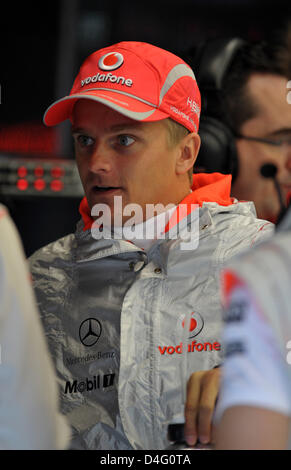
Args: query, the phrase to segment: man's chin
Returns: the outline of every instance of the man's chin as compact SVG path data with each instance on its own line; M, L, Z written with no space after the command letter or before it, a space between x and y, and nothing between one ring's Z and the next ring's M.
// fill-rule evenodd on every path
M123 226L126 220L131 218L129 217L124 217L123 214L124 208L122 199L119 197L114 200L114 197L110 198L102 198L98 196L90 194L87 198L90 210L91 216L94 220L110 229L118 228Z
M97 210L97 207L100 206L100 210L105 207L109 207L113 214L115 206L123 206L123 201L120 188L116 190L111 190L107 192L99 192L91 191L86 194L88 204L91 210L94 208Z
M131 203L121 194L121 190L112 191L112 194L102 195L92 191L86 196L90 210L91 216L94 220L98 220L109 228L110 225L113 229L119 227L135 225L142 223L145 218L145 210L144 205Z

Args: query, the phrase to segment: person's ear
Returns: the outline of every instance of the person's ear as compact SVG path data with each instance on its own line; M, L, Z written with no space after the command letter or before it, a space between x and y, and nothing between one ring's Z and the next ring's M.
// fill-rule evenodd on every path
M200 145L200 136L196 133L193 132L184 137L181 141L178 146L178 151L176 163L176 173L180 175L188 172L189 169L193 167L197 157L199 151Z

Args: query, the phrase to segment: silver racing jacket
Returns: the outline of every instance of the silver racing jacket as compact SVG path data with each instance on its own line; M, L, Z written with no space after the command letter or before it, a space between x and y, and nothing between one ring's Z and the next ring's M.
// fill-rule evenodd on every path
M168 444L167 427L170 422L183 415L183 393L186 380L192 372L210 369L221 363L220 331L222 323L220 293L220 271L226 260L272 233L272 224L256 219L252 203L236 203L223 206L215 202L204 202L198 210L191 213L179 225L178 239L171 238L171 229L164 239L157 240L147 253L129 241L110 239L94 240L89 229L84 231L84 221L80 221L75 232L37 251L30 260L34 286L45 331L58 376L62 410L72 427L73 437L71 447L77 449L164 449ZM195 249L181 250L182 236L193 224L193 214L199 214L199 244ZM190 330L185 335L185 321Z

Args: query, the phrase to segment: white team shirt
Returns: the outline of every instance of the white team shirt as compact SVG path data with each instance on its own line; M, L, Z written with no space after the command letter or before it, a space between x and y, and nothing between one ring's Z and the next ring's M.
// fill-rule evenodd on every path
M245 285L240 285L233 290L231 294L223 340L226 356L222 371L222 383L218 402L216 410L215 421L219 420L226 409L235 406L244 405L265 408L287 415L291 417L291 398L288 392L290 386L286 372L286 367L288 350L286 348L286 356L283 357L272 329L261 313L259 305Z
M69 439L69 429L64 418L58 411L58 394L55 375L44 338L41 324L39 319L31 284L29 271L27 266L19 236L4 206L0 205L0 449L61 449L67 447Z

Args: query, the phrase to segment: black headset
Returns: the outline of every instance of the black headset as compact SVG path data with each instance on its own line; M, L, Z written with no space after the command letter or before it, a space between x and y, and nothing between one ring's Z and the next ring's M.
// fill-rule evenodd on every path
M199 88L201 93L202 105L202 110L200 122L199 133L201 140L201 147L194 168L194 172L204 171L205 172L218 172L226 174L232 174L232 182L236 178L238 171L238 160L234 134L230 128L225 122L223 114L223 103L222 88L223 80L231 64L237 53L246 43L243 39L236 38L230 39L217 39L208 41L200 45L195 52L194 60L192 64Z

